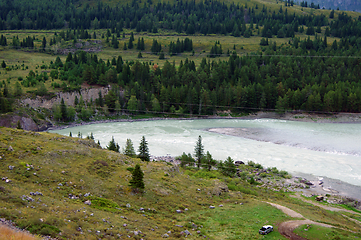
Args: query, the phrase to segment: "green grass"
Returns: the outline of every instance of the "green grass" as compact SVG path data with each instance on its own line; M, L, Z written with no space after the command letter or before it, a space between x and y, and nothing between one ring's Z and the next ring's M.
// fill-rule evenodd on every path
M220 42L224 53L221 57L209 59L211 61L219 61L228 60L227 51L236 51L238 55L244 55L254 52L258 52L262 49L259 43L262 37L257 36L257 30L254 28L253 36L249 38L218 35L209 35L205 36L201 35L188 36L171 31L161 31L157 34L141 33L134 33L135 42L135 46L138 39L143 37L145 42L145 49L142 53L142 58L137 58L139 50L136 50L136 46L133 49L123 50L123 44L128 43L131 30L123 29L126 34L125 38L119 37L119 49L115 49L109 46L101 36L102 34L106 33L106 29L95 30L97 36L97 40L101 40L102 44L95 44L102 46L101 51L96 53L99 57L106 61L121 55L124 61L136 61L147 62L161 66L167 61L174 63L178 66L181 61L185 61L186 58L195 62L198 67L203 58L206 58L216 41ZM4 69L0 68L0 81L6 82L13 89L19 77L24 79L28 75L31 70L39 74L44 71L50 73L50 69L40 69L42 65L48 66L52 60L54 62L57 56L50 53L43 53L32 50L24 50L20 49L16 50L9 46L5 47L0 47L0 63L4 60L9 68L14 70L7 71ZM29 30L15 30L13 31L0 31L8 40L8 44L11 44L11 39L15 36L19 36L20 40L28 36L35 36L36 40L45 37L49 39L53 37L55 32L59 32L59 30L43 31L38 32ZM168 56L168 46L171 41L176 42L178 38L181 40L187 37L193 40L194 55L190 52L185 52L175 56ZM154 38L160 43L165 54L165 59L161 60L158 55L152 54L149 52ZM52 51L56 48L61 49L74 49L72 41L62 41L61 43L50 47ZM288 44L289 38L278 38L274 37L268 41L276 42L277 46ZM55 82L62 84L58 78L54 80L50 78L45 82L45 86L51 91L58 91L58 89L52 89L51 84ZM36 90L38 86L23 88L23 92ZM309 36L297 32L296 36L304 39ZM42 41L34 41L38 50ZM328 39L329 44L338 39L330 37ZM67 55L59 55L64 63ZM90 30L89 34L93 34L94 30ZM315 37L311 35L311 40Z
M294 230L295 233L307 239L326 239L341 240L356 239L361 237L361 233L354 233L347 231L339 229L333 228L328 228L315 225L303 225Z
M257 230L264 224L271 224L275 226L275 231L264 237L268 239L283 239L277 231L277 224L290 218L277 209L266 204L262 201L276 202L299 212L309 219L324 222L360 233L360 227L340 214L321 210L314 206L289 197L284 192L275 192L249 183L245 180L227 178L214 171L185 170L164 162L142 162L136 158L130 158L121 154L101 149L92 140L68 137L43 132L37 133L14 129L0 128L0 175L9 179L10 183L0 182L0 215L15 222L19 226L31 229L34 233L58 236L59 230L65 239L86 239L109 238L118 234L134 236L131 231L140 230L150 239L160 239L164 233L171 231L170 239L181 237L181 231L187 229L193 233L188 239L196 239L198 235L189 222L204 226L199 231L210 239L262 239ZM144 172L145 192L141 194L133 194L129 186L131 175L130 169L138 163ZM31 196L30 192L40 191L43 196ZM228 185L230 191L226 192L218 190ZM87 200L93 201L91 205L83 204ZM209 210L210 204L217 207ZM184 213L175 213L178 208ZM15 151L8 151L10 145ZM8 166L15 166L11 171ZM175 226L183 224L183 228ZM78 231L81 227L83 234ZM87 192L90 196L84 197ZM247 189L254 192L250 194Z
M277 224L283 221L289 220L290 218L285 216L281 211L265 203L260 203L251 198L244 198L240 197L238 202L228 201L223 201L223 207L216 206L215 210L207 208L191 215L187 217L185 221L193 223L197 225L201 232L201 235L210 236L208 235L214 236L214 239L287 239L277 232ZM266 236L259 235L258 230L263 226L262 225L274 225L275 230Z

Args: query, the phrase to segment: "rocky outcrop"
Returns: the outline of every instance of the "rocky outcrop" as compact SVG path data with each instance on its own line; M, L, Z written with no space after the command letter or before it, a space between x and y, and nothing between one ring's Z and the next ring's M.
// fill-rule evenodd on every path
M21 100L21 105L26 106L34 108L44 108L51 109L54 104L60 104L62 98L63 98L65 103L69 106L74 106L74 101L76 96L80 101L81 96L85 102L89 102L92 100L94 101L99 98L99 91L100 91L103 97L107 94L110 89L110 87L102 87L100 88L84 88L82 89L78 92L60 92L56 93L56 97L54 97L51 99L47 99L43 97L38 96L34 99L30 98L28 98Z
M43 131L47 129L53 125L49 122L45 121L41 121L39 120L37 124L31 117L27 116L21 116L17 115L14 113L7 113L9 114L4 114L0 116L0 126L8 127L10 128L14 128L18 127L18 124L20 124L20 127L25 130L32 131Z

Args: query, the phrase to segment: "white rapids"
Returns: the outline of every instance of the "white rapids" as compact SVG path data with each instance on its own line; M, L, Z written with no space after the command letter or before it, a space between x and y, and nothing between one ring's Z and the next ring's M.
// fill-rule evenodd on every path
M151 155L158 156L163 156L167 155L178 156L184 152L193 154L195 145L199 135L201 135L205 151L209 151L215 159L224 160L229 156L234 160L240 160L245 162L252 161L259 163L266 167L276 167L281 170L285 170L291 173L299 173L310 174L340 180L353 185L361 186L361 124L316 123L268 119L245 120L237 119L210 119L206 120L163 120L103 123L80 126L49 131L69 136L70 131L75 138L80 131L84 137L93 133L95 141L100 141L103 148L107 146L112 137L123 148L128 138L132 140L136 151L142 136L146 137Z

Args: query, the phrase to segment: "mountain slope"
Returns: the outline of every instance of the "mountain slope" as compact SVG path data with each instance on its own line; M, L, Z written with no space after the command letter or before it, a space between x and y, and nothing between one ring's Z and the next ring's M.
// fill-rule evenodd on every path
M354 11L361 12L361 2L358 0L310 0L306 2L311 3L312 1L315 5L319 4L320 6L320 8L331 9L337 10L338 8L339 10Z
M165 162L143 162L135 158L130 158L115 152L101 149L92 140L67 137L46 133L37 133L5 128L0 128L0 174L2 178L0 185L0 217L13 221L21 228L25 228L33 233L52 236L61 239L122 239L126 238L141 239L160 239L166 237L173 239L183 238L188 235L187 239L205 238L210 239L264 239L258 232L260 225L269 224L275 225L275 231L269 235L267 239L284 239L277 230L277 224L291 219L279 210L262 201L276 202L294 209L310 219L318 220L321 212L323 222L359 231L356 223L343 218L337 213L330 213L296 199L290 198L282 192L273 191L267 188L261 188L240 178L228 178L221 175L216 171L197 171L193 169L186 170ZM140 164L144 174L145 190L143 194L132 192L129 186L131 171L135 164ZM240 167L247 175L254 176L257 169L245 165ZM343 235L357 236L347 232ZM333 234L340 235L336 229ZM275 182L275 175L270 180Z

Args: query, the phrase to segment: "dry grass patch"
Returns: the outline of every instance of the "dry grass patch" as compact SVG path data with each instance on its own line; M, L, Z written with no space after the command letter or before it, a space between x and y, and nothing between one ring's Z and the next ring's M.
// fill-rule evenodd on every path
M41 238L37 237L36 237L26 232L15 229L9 227L4 225L0 225L0 238L3 240L38 240Z

